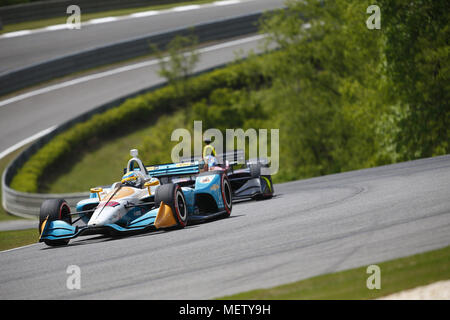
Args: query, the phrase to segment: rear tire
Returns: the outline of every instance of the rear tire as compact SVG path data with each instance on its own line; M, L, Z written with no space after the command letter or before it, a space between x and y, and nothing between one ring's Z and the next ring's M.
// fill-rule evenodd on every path
M185 196L180 186L175 184L170 183L168 184L160 185L157 189L155 195L155 203L158 204L162 201L171 207L174 217L177 223L176 228L183 228L187 225L188 219L188 212L186 204Z
M43 222L47 219L47 223L52 221L61 220L66 222L72 225L72 221L70 213L70 207L64 199L48 199L43 202L40 208L39 223L38 230L40 235ZM62 239L60 240L44 240L44 243L50 246L58 246L67 245L71 239Z
M222 174L221 181L221 186L222 198L224 205L224 207L226 212L223 216L228 217L231 215L232 207L232 192L231 185L228 179L225 174Z

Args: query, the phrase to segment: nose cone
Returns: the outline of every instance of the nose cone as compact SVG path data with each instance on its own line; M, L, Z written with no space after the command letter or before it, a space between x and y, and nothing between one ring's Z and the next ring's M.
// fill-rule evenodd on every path
M121 216L122 208L119 206L114 207L106 206L103 208L99 208L95 210L91 218L88 223L88 227L98 227L105 226L105 225L117 222L120 218Z
M102 219L96 218L97 219L93 219L91 218L88 223L88 227L97 227L104 226L106 223L106 221Z
M89 226L87 227L97 227L104 226L106 223L107 225L107 215L104 214L107 212L101 212L104 210L98 209L96 210L95 210L92 216L87 225Z

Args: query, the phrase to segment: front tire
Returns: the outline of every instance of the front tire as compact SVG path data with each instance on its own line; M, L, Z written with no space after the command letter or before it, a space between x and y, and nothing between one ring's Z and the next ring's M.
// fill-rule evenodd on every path
M170 183L168 184L160 185L157 189L155 195L155 203L160 203L161 201L170 206L175 219L177 223L176 228L183 228L187 225L188 219L188 212L185 197L183 192L180 186L175 184Z
M44 221L50 222L52 221L61 220L66 222L72 225L72 221L70 213L70 207L64 199L48 199L43 202L40 207L39 224L38 228L39 234L41 234ZM60 240L44 240L44 243L50 246L58 246L67 245L71 239L62 239Z

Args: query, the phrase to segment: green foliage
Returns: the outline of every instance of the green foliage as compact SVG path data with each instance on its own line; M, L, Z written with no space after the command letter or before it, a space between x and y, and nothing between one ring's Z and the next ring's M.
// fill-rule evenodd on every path
M379 0L382 14L382 29L385 34L386 40L385 50L387 59L387 72L393 83L392 89L395 93L406 114L398 123L400 129L396 138L401 159L405 160L449 153L450 149L450 75L449 52L450 27L449 23L450 13L450 3L446 0L420 0L411 2L407 0Z
M204 128L216 128L220 130L224 133L227 128L244 128L251 127L246 124L248 120L264 117L264 113L261 109L260 101L250 101L254 95L242 90L231 90L227 88L220 88L215 90L214 90L208 98L194 104L191 116L191 123L195 120L202 120Z
M171 155L170 150L175 146L176 142L171 142L171 134L174 129L185 126L185 111L180 111L174 114L162 116L154 126L150 130L148 135L143 140L138 149L141 157L154 164L171 163ZM128 156L123 158L125 164L129 157Z
M383 161L378 153L379 149L377 135L379 123L379 116L385 112L387 96L387 82L381 78L383 58L381 33L367 29L365 23L365 12L370 1L353 2L344 0L323 2L312 1L288 2L288 10L281 10L275 14L269 14L264 21L263 31L269 34L269 40L277 44L281 49L281 54L265 63L271 67L267 71L274 80L270 94L272 103L278 112L275 122L281 127L281 175L288 179L326 174L371 166Z
M188 77L192 74L199 59L199 54L195 48L198 43L198 38L192 34L187 36L181 36L177 35L169 44L167 49L168 53L168 57L163 57L163 55L155 46L154 48L159 59L160 69L158 73L161 77L165 78L171 86L172 86L179 97L183 97L187 105L189 102L190 94L189 81L187 81Z

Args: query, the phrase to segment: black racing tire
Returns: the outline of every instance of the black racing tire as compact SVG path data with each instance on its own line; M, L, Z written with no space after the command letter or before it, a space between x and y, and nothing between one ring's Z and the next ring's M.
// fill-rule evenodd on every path
M225 210L226 212L223 217L228 217L231 215L232 209L232 200L233 202L232 195L232 189L229 180L225 174L221 174L221 188L222 198L224 205Z
M70 213L70 207L64 199L48 199L41 204L39 218L39 223L38 230L40 235L42 226L42 225L47 218L47 222L61 220L66 222L72 225L72 221ZM71 239L62 239L60 240L44 240L44 243L50 246L58 246L67 245Z
M155 203L158 204L162 201L171 207L174 217L177 223L176 228L183 228L187 225L188 219L188 211L184 194L180 186L172 183L161 185L156 189L155 198Z

